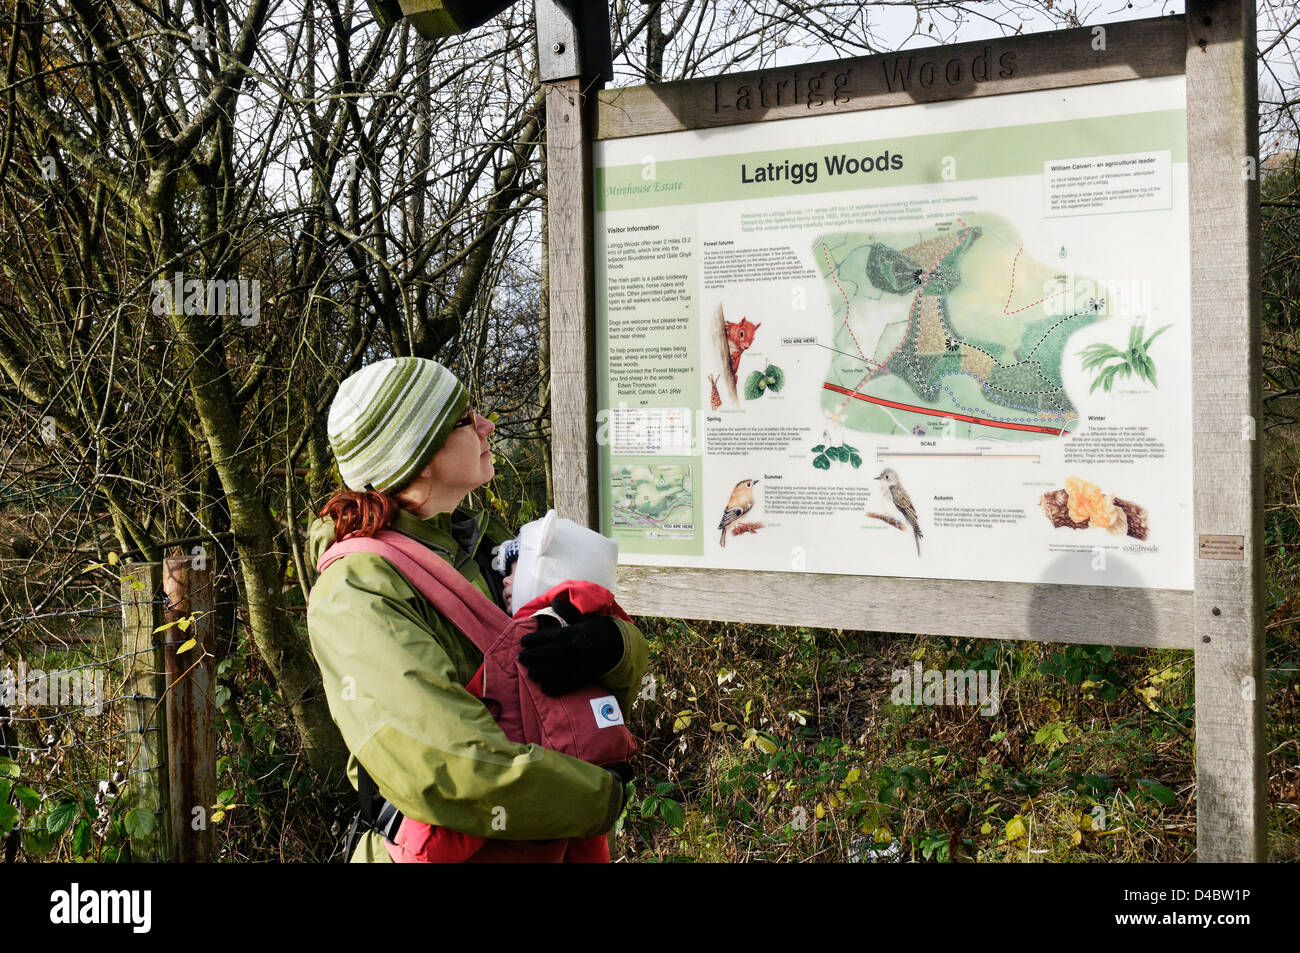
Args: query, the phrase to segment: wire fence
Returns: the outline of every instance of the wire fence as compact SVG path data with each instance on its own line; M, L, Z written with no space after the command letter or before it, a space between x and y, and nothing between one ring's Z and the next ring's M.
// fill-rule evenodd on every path
M0 655L0 755L4 760L0 832L4 832L4 861L83 858L101 860L130 859L129 836L123 838L125 815L119 804L150 814L150 822L135 814L130 821L135 830L159 826L165 811L165 765L157 756L157 747L141 743L148 734L162 732L161 722L150 724L139 719L140 708L157 709L160 696L130 689L137 663L151 665L162 644L156 635L148 645L123 650L123 609L133 603L121 600L0 618L6 651ZM63 620L75 624L74 638L21 638L25 625ZM140 601L163 605L161 598Z
M165 562L120 565L120 597L106 586L70 594L68 600L80 604L0 617L0 851L4 862L81 859L107 862L209 859L211 838L188 836L178 814L212 804L210 785L195 782L215 774L215 738L171 737L185 733L212 734L212 697L207 633L193 626L211 599L211 571L195 572L189 559L170 559ZM186 639L196 639L202 649L187 657L176 651ZM169 720L187 727L185 732L167 730ZM183 794L179 809L173 794Z

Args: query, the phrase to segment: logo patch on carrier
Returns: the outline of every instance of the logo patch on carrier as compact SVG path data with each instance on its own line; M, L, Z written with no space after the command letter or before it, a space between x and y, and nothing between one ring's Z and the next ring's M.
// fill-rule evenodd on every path
M590 703L598 728L604 728L624 724L622 713L615 696L609 695L590 699Z

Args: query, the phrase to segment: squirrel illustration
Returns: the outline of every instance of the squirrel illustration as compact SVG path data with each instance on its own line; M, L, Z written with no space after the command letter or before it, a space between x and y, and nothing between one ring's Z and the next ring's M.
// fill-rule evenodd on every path
M743 317L739 322L725 322L731 369L733 375L737 374L739 362L744 351L752 345L755 334L761 323L752 323Z

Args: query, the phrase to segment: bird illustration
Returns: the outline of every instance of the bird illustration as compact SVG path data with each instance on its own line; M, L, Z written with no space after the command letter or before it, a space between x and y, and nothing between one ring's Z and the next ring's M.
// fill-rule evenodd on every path
M753 487L760 481L753 479L744 479L737 483L731 493L718 527L721 531L720 545L725 546L728 529L750 510L754 504L754 498Z
M915 507L909 495L902 485L896 472L892 469L887 468L875 479L884 481L882 494L911 527L914 533L918 557L920 553L920 540L923 534L920 528Z

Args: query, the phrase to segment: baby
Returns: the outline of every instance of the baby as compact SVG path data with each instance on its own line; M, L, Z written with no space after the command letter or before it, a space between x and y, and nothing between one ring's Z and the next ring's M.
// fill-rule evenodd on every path
M593 586L602 587L609 595L600 609L614 606L612 596L617 567L618 542L567 519L559 518L553 508L541 519L525 524L517 537L494 548L492 566L503 578L503 595L508 613L517 618L527 609L529 615L546 607L557 593L551 591L566 584L570 590L585 591L598 599L600 594ZM575 600L574 604L582 611L598 611L586 608Z

